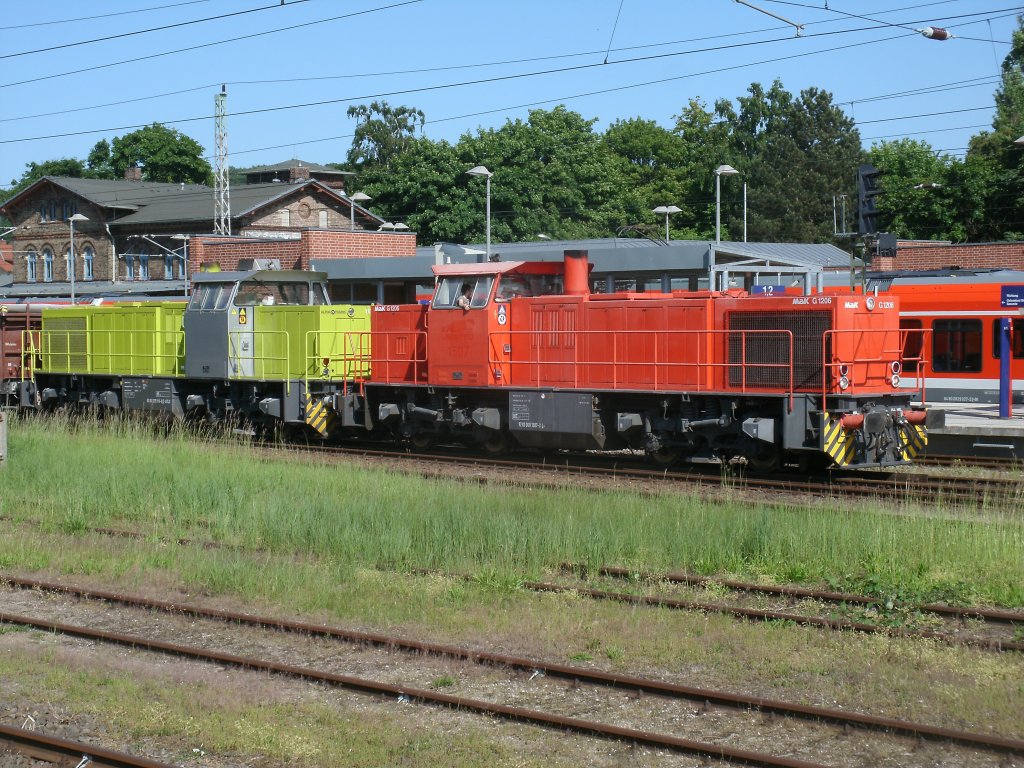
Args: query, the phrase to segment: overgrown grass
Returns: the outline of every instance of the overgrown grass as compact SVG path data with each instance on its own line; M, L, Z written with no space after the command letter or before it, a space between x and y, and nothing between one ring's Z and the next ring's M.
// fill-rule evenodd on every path
M138 423L33 419L11 423L9 461L0 476L0 514L44 521L56 531L74 534L93 526L128 526L160 536L190 536L282 553L314 555L342 569L383 566L399 569L426 568L471 572L499 584L537 575L566 561L625 565L639 570L682 569L708 574L725 573L772 580L854 586L874 592L1021 606L1024 602L1024 520L1018 515L895 515L885 509L760 504L671 495L655 498L622 492L525 490L423 480L392 472L321 462L301 455L277 459L244 445L197 445L191 435L178 429L160 437ZM244 564L225 557L225 572L205 575L226 582L252 580ZM7 551L0 566L30 568Z

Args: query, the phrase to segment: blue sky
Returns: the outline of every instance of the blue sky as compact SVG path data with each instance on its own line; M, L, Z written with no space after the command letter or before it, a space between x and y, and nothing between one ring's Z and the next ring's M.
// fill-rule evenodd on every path
M691 97L708 103L742 96L753 81L769 86L776 77L793 94L812 86L827 90L859 126L866 143L905 137L927 140L934 149L961 156L971 135L990 128L998 71L1024 5L1003 0L965 0L882 2L874 0L749 0L756 9L732 0L287 0L119 0L83 3L78 0L49 0L45 3L5 2L0 47L0 184L20 176L27 162L86 155L94 143L158 120L195 138L213 159L215 94L227 83L229 160L234 167L267 164L295 157L322 164L345 160L354 125L346 116L348 106L379 99L420 108L426 115L425 135L454 142L463 133L525 117L530 109L563 103L604 127L620 118L642 117L669 127ZM913 30L929 26L947 27L957 37L943 42L926 39ZM799 38L794 27L761 11L804 25Z

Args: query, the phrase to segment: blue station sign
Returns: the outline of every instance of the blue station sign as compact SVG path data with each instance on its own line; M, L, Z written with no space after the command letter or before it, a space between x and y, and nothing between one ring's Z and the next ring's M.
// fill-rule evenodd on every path
M1024 285L1001 285L1001 307L1016 308L1024 307Z

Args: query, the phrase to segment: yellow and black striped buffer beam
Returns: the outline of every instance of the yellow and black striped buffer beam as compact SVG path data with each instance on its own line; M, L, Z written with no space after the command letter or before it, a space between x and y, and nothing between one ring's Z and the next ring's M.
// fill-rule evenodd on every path
M903 444L902 451L905 459L912 459L923 453L927 445L927 432L923 424L918 424L906 423L901 427L900 432Z
M825 426L822 432L823 438L823 449L839 466L849 466L855 459L855 447L853 434L844 430L840 419L832 419L826 411L823 415L823 422Z
M324 437L328 437L335 424L336 417L332 409L319 400L313 400L307 392L303 397L304 422Z

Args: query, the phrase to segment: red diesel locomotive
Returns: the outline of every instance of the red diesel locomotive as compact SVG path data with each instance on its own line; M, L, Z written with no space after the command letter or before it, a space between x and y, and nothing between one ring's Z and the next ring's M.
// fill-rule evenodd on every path
M569 252L563 263L501 262L433 267L438 282L430 305L377 306L372 316L370 376L332 403L346 429L383 429L419 448L453 438L498 453L513 445L541 449L602 450L636 449L663 465L684 458L745 458L754 469L767 472L787 462L807 467L892 465L908 462L925 447L927 413L899 383L904 364L898 298L823 294L756 298L741 291L590 294L586 252Z

